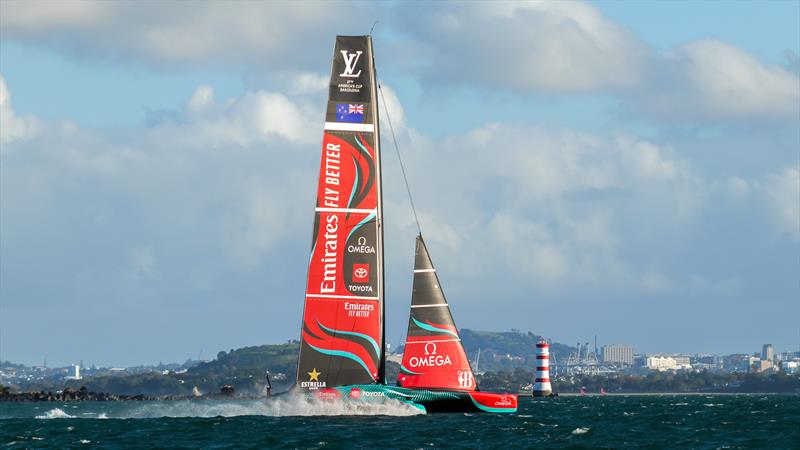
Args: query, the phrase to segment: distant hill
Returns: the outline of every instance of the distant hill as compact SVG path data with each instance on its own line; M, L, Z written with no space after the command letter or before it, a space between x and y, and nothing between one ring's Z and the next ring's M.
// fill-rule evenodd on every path
M195 387L203 393L217 393L223 385L233 385L237 392L255 395L263 393L266 385L266 375L268 371L275 392L287 389L294 383L299 346L299 342L294 340L283 344L252 346L219 352L214 360L201 363L185 370L119 375L107 375L79 380L66 381L59 385L35 383L18 386L19 390L56 390L64 388L85 386L91 391L127 395L141 394L154 396L165 395L190 395ZM529 369L535 366L535 345L539 337L530 332L524 333L518 331L492 332L462 329L461 336L467 353L474 365L479 349L481 353L479 371L505 371L517 369ZM392 361L386 361L386 380L392 384L397 378L399 363ZM553 343L550 351L558 358L566 358L572 348L561 344Z
M496 332L461 329L460 334L465 350L473 364L473 369L480 372L506 370L512 370L519 367L530 369L535 368L535 345L543 338L533 333L515 330L504 332ZM551 357L558 361L565 361L576 349L563 344L552 342L550 349ZM480 349L480 364L476 368L477 356Z

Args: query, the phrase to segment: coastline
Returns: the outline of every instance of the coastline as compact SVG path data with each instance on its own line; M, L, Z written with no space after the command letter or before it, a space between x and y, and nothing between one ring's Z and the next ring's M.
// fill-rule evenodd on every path
M707 396L711 395L718 396L758 395L785 395L798 396L800 393L794 392L618 392L612 393L608 392L604 394L596 393L587 393L583 394L572 392L558 392L558 397L595 397L628 396ZM520 397L534 397L526 395L520 395ZM535 397L538 398L549 398L547 397Z

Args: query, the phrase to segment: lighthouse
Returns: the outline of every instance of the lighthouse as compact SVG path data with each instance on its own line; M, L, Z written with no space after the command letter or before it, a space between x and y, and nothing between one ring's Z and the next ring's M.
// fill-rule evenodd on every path
M552 396L552 391L549 374L549 343L542 341L536 344L536 376L533 388L533 396L540 397Z

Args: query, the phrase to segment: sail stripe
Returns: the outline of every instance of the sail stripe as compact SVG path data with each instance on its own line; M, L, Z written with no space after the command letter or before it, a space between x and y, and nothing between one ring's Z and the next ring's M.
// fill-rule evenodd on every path
M306 294L307 298L311 297L318 298L344 299L359 300L379 300L379 297L356 296L354 295L340 295L318 294L313 294Z
M435 307L450 306L446 303L441 303L443 304L438 304L418 305L411 305L411 308L420 308Z
M432 272L436 272L436 269L416 269L415 268L414 273L423 273Z
M412 344L425 343L429 343L434 342L432 343L445 342L459 342L462 340L458 339L438 339L436 340L422 340L406 341L405 345Z
M457 333L447 329L439 328L433 326L428 324L422 323L412 316L411 319L418 327L430 332L439 333L445 333L453 336L457 338L459 337Z
M343 351L335 350L322 349L310 344L308 344L311 348L321 353L332 356L338 356L347 358L352 360L358 363L370 376L372 379L372 375L369 370L369 369L363 361L359 357L352 353Z
M375 213L371 213L363 219L352 229L348 235L347 239L349 240L352 235L355 231L366 223L375 218L376 214Z
M352 159L354 167L354 173L355 179L348 202L348 206L352 205L352 202L356 192L359 185L359 177L358 164L354 156Z
M373 124L344 123L332 122L325 122L324 130L329 131L340 131L361 132L374 133L375 128Z
M368 341L372 345L376 355L379 359L380 355L380 350L378 345L376 341L371 337L365 334L361 333L345 331L341 330L337 330L329 328L323 325L318 321L317 322L318 326L327 331L332 333L337 334L349 335L359 337Z
M377 209L369 209L347 208L320 207L316 207L316 212L332 212L337 213L335 212L346 213L363 213L367 214L372 213L372 214L376 213Z
M411 371L403 365L401 364L400 368L401 372L403 372L412 375L420 375L421 373Z

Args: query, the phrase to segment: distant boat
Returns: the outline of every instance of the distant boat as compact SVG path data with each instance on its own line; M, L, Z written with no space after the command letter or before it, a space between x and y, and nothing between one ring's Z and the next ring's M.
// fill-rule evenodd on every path
M534 387L532 383L531 383L524 385L519 388L518 393L519 396L533 396L533 387Z
M586 395L585 390L582 386L579 393L581 397Z
M296 387L325 399L366 400L383 397L399 400L430 412L453 411L516 412L517 395L480 392L421 233L417 236L412 295L407 337L397 386L386 385L385 367L384 248L381 161L377 99L378 84L370 36L337 36L330 82L312 242L305 297Z
M606 395L606 390L605 392L604 388L601 387L600 390L600 394L602 395Z

